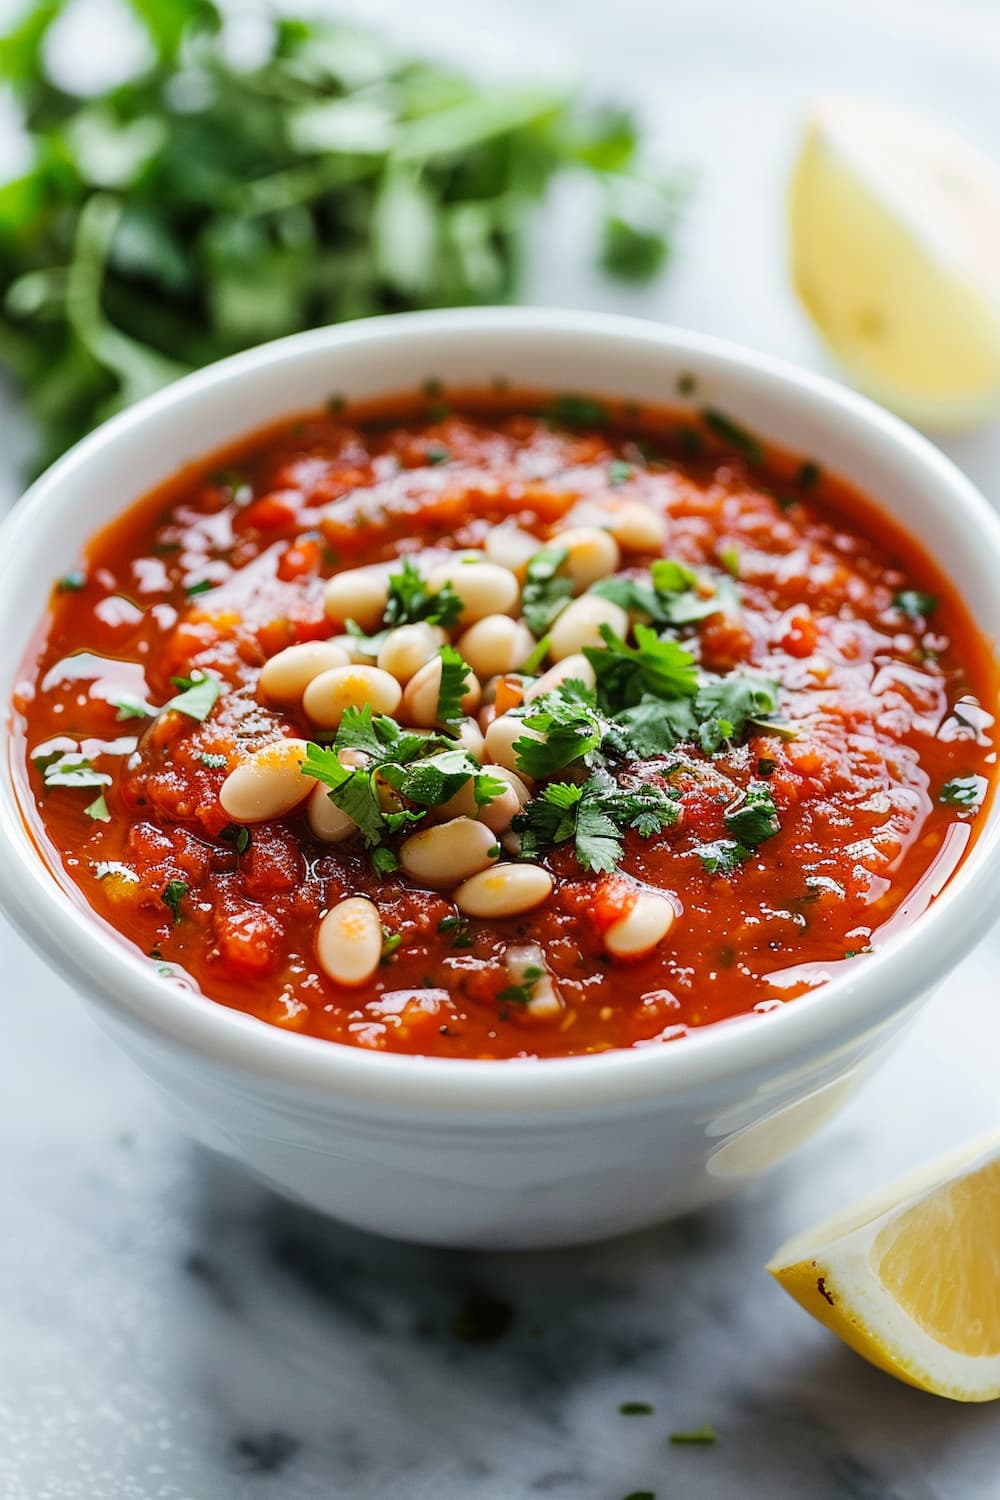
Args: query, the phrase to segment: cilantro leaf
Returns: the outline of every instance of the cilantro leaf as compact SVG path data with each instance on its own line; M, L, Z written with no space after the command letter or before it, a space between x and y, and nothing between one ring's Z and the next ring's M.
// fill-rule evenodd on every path
M111 817L103 790L84 810L85 814L92 819L106 823L111 821Z
M650 572L651 584L635 578L616 575L600 581L591 587L590 592L611 600L630 612L643 613L656 626L677 628L694 623L727 609L730 603L721 582L706 598L699 592L697 575L684 565L674 560L660 559L653 563Z
M706 872L713 875L730 876L747 859L752 856L753 850L734 840L722 839L697 848L697 853Z
M175 677L170 680L181 691L164 705L160 712L179 712L199 722L204 722L211 712L221 692L221 684L217 678L206 673L199 672L197 676L193 675L188 678Z
M732 418L716 408L704 407L701 412L703 423L728 446L740 454L751 464L758 464L763 461L765 455L762 443L756 436Z
M776 681L751 671L740 671L706 681L699 688L695 701L695 714L699 721L698 740L706 754L714 754L725 743L736 743L741 739L748 724L765 722L778 711L780 687Z
M486 771L463 750L453 749L436 754L406 766L384 765L381 774L384 780L404 797L422 807L438 806L450 800L471 779L477 804L482 805L503 794L508 783Z
M613 730L605 745L620 754L647 759L671 750L678 744L694 741L697 731L697 721L691 697L667 700L644 693L638 703L620 712L615 716Z
M908 589L896 593L893 597L893 604L911 619L924 621L934 612L938 604L937 598L928 592L912 589Z
M468 691L468 684L472 671L455 647L447 644L440 648L438 653L442 663L437 715L441 723L450 725L459 723L464 716L462 701Z
M604 725L596 711L593 696L582 683L570 681L560 684L558 689L535 700L522 712L514 711L528 729L536 732L541 738L523 735L512 743L519 768L532 778L541 779L552 775L599 747L604 733Z
M617 458L611 461L608 467L608 481L611 487L617 488L627 483L634 476L635 470L634 465L623 459Z
M188 893L189 887L185 880L175 879L168 882L161 893L161 900L171 911L173 924L176 925L181 919L181 902Z
M569 557L567 549L556 545L543 548L532 556L527 564L521 607L525 622L535 637L543 636L557 617L568 604L573 594L572 580L559 572Z
M463 602L449 580L437 592L431 592L428 588L425 579L410 558L404 558L400 571L390 574L388 580L388 596L383 618L386 627L391 628L405 624L423 622L449 627L456 623L462 611Z
M647 694L665 699L694 697L698 687L695 658L676 641L660 639L651 627L639 624L635 628L636 647L630 646L603 623L600 628L604 649L584 647L583 653L594 669L597 680L598 702L603 711L614 713L635 705Z
M550 782L513 818L512 827L521 837L521 858L533 859L572 838L577 859L584 870L611 873L622 860L624 833L631 828L647 839L677 820L677 800L651 783L632 788L619 787L606 773L596 773L583 784Z
M938 795L938 801L943 804L954 806L966 812L976 812L984 801L987 787L986 778L973 774L953 778L943 784Z
M723 815L723 820L727 828L740 844L753 849L779 832L781 827L779 815L770 788L763 782L751 780L738 803L727 809Z
M86 788L91 787L102 787L112 784L112 775L97 770L91 761L77 752L56 753L54 757L35 757L35 763L43 772L44 783L48 787Z

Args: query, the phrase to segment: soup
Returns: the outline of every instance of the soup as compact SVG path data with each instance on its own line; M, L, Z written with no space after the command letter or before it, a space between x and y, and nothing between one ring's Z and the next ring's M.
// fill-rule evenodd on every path
M332 408L280 424L179 475L94 538L79 566L55 584L43 635L15 696L31 824L63 881L161 976L280 1027L367 1049L481 1059L553 1056L680 1042L691 1029L793 1003L920 914L968 848L993 775L994 664L949 583L869 502L812 462L768 448L716 410L693 417L576 397L553 400L499 391L440 401L437 393L359 410Z

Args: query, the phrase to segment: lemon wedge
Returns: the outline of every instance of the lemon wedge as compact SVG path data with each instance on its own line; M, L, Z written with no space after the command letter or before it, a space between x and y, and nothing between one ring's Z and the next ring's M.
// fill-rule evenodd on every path
M890 408L918 424L940 428L972 425L1000 410L1000 172L991 161L951 131L902 110L872 101L834 97L818 102L806 127L789 189L789 230L792 278L799 297L829 347L858 385Z
M985 1401L1000 1397L1000 1133L994 1133L936 1161L781 1246L766 1268L795 1300L866 1359L913 1386L960 1401Z

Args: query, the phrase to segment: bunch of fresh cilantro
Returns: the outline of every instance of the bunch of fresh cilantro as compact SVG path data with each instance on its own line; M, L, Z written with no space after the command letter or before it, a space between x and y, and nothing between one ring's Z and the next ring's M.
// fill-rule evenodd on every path
M41 461L51 459L101 419L185 371L260 341L304 328L390 310L503 300L514 292L526 218L554 176L569 168L591 174L606 194L600 257L609 274L637 279L657 272L666 255L677 209L679 184L641 173L635 126L622 111L586 111L560 92L530 86L486 87L429 62L402 57L370 35L322 20L275 19L263 55L247 67L232 61L224 16L210 0L128 0L150 43L150 63L140 75L95 97L81 98L53 80L47 65L47 38L67 0L40 0L0 43L0 78L14 89L30 132L33 160L26 174L0 188L0 363L15 377L41 429Z

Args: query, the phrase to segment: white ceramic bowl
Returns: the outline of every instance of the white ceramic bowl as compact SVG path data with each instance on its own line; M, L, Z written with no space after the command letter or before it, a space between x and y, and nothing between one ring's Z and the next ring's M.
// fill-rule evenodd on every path
M197 1138L238 1159L290 1195L363 1228L430 1243L503 1248L561 1245L632 1229L700 1205L781 1159L842 1105L924 1000L989 926L1000 876L1000 804L995 797L973 851L927 912L877 954L774 1013L719 1025L673 1043L588 1057L528 1062L475 1062L379 1054L280 1031L157 977L150 965L65 891L24 829L6 754L0 772L0 895L4 909L45 958L94 1002L103 1023L171 1099L173 1112ZM273 343L190 376L105 425L41 478L0 529L0 694L5 702L38 624L49 582L73 562L89 535L182 464L285 414L317 406L334 390L355 399L412 389L430 375L455 385L484 386L499 373L516 385L672 402L680 374L697 378L696 404L710 402L750 427L849 478L932 549L990 639L1000 637L1000 519L955 467L911 429L846 389L749 351L659 325L589 314L499 309L409 315L350 324Z

